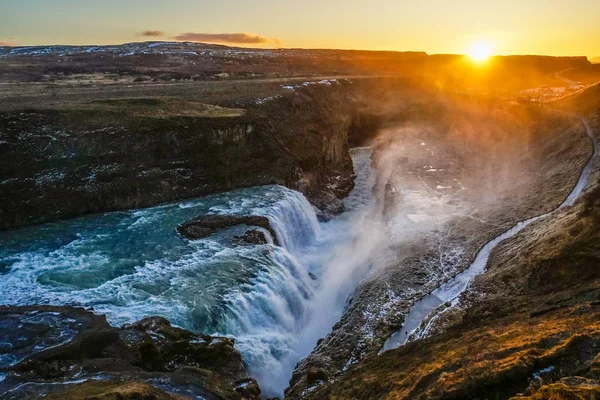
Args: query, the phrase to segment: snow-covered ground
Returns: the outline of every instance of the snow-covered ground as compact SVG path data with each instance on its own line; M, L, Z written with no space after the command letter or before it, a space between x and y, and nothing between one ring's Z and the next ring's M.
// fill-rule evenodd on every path
M268 49L242 49L216 45L209 45L201 43L181 42L142 42L119 45L87 46L38 46L0 47L0 58L20 56L55 56L62 57L80 54L98 54L111 55L115 57L124 57L142 55L179 55L195 57L206 57L227 56L239 58L275 57L283 55L281 51Z

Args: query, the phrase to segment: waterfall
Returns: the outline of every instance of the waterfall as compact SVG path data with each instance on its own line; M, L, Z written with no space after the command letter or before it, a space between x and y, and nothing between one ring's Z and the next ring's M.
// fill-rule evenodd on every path
M240 256L252 259L253 263L260 266L259 271L249 282L238 286L225 297L225 333L234 336L237 341L236 346L241 352L252 376L257 377L265 394L280 395L290 377L293 365L283 367L282 360L299 360L300 356L297 351L297 334L310 317L310 307L319 283L311 273L313 262L312 256L324 235L313 207L301 193L280 186L279 200L266 206L253 207L249 213L267 217L277 236L278 246L271 245L271 250L257 255L252 248Z
M353 256L355 230L363 227L350 222L350 216L364 206L371 192L371 179L361 180L361 175L370 173L370 151L357 152L357 185L348 201L348 213L327 223L319 223L314 208L301 193L276 185L245 188L139 210L101 214L36 226L0 234L0 304L66 304L93 308L115 326L131 323L150 316L163 316L176 326L203 333L234 337L252 376L257 378L265 394L280 397L297 362L308 354L318 338L327 333L340 314L348 291L354 286L353 272L355 265L346 259ZM218 232L202 240L188 240L175 233L176 226L204 214L245 215L260 215L268 218L277 241L267 230L260 228L267 238L267 244L254 246L231 246L231 237L245 232L245 227L235 227Z
M266 207L257 207L251 212L267 217L281 246L273 246L267 257L264 252L257 256L254 248L239 254L243 257L252 259L253 264L260 266L259 271L251 281L239 286L225 298L228 310L227 322L229 333L237 335L264 333L265 329L277 329L293 334L306 312L306 303L312 298L316 283L310 276L310 266L301 256L317 243L321 235L321 229L314 209L301 193L281 187L282 196L277 202Z
M250 291L230 299L230 306L235 316L231 330L237 340L236 344L242 353L252 376L256 378L266 396L282 396L298 361L307 356L314 347L318 339L324 336L339 319L348 297L369 266L369 256L381 238L377 234L383 231L374 227L379 221L370 215L374 174L371 168L371 148L363 148L352 152L357 184L346 202L349 211L339 218L324 224L319 223L313 208L301 194L287 189L285 197L272 206L256 212L268 217L282 247L273 252L275 264L256 279Z
M257 213L268 217L273 228L281 245L292 254L296 254L304 248L311 245L319 238L321 231L319 223L315 212L312 206L302 194L298 192L286 189L284 199L267 208L257 210Z

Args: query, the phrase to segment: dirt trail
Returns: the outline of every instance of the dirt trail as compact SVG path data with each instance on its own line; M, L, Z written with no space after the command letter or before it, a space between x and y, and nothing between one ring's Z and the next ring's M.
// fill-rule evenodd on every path
M555 73L554 74L554 75L557 79L562 81L566 83L568 85L574 85L578 83L570 79L566 78L562 75L564 73L578 68L567 68L569 69L562 70Z

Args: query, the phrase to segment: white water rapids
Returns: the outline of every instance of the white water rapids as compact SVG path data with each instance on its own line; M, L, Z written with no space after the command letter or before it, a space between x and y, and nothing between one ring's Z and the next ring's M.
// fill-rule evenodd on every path
M346 300L368 269L367 257L374 242L356 239L366 224L373 223L367 218L374 182L369 147L352 151L357 180L355 188L346 200L347 212L326 224L318 222L315 211L302 194L277 185L250 188L138 210L93 215L0 233L0 304L21 305L49 304L93 307L95 312L105 314L110 323L117 326L155 315L163 316L175 325L198 332L234 337L252 376L257 378L266 396L282 396L297 362L311 351L319 338L327 334L340 317ZM235 215L263 215L268 217L281 245L231 246L230 237L244 233L247 227L235 227L215 234L205 240L189 241L176 234L175 226L205 213Z

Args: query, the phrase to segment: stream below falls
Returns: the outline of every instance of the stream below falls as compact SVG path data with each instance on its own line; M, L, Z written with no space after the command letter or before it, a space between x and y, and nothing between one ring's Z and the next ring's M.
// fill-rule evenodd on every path
M582 171L575 186L564 202L551 212L521 221L500 235L488 242L480 249L471 265L466 269L414 304L409 311L400 330L393 334L385 343L382 352L400 347L407 343L408 341L425 337L440 314L456 305L460 294L467 290L473 279L478 275L484 272L491 252L503 241L516 235L532 223L550 216L558 210L573 205L580 196L588 183L598 157L599 147L598 140L594 135L586 119L580 118L593 145L593 154ZM449 302L450 306L440 313L432 314L442 305ZM427 324L422 323L428 318Z
M372 194L375 178L371 166L371 148L361 148L351 151L357 177L355 189L345 201L347 212L326 224L318 222L315 211L302 194L278 185L247 188L200 198L175 202L146 209L98 214L0 233L0 305L28 305L45 304L93 307L95 313L106 314L109 323L118 326L150 316L163 316L176 325L196 332L234 337L253 377L257 378L266 396L282 396L297 362L309 354L319 338L324 336L341 316L345 302L368 269L367 249L353 245L373 206ZM192 241L183 238L174 231L177 225L205 213L236 215L262 215L268 217L281 245L230 246L231 237L243 233L248 228L240 226L219 232L204 240ZM357 250L365 254L355 256Z

